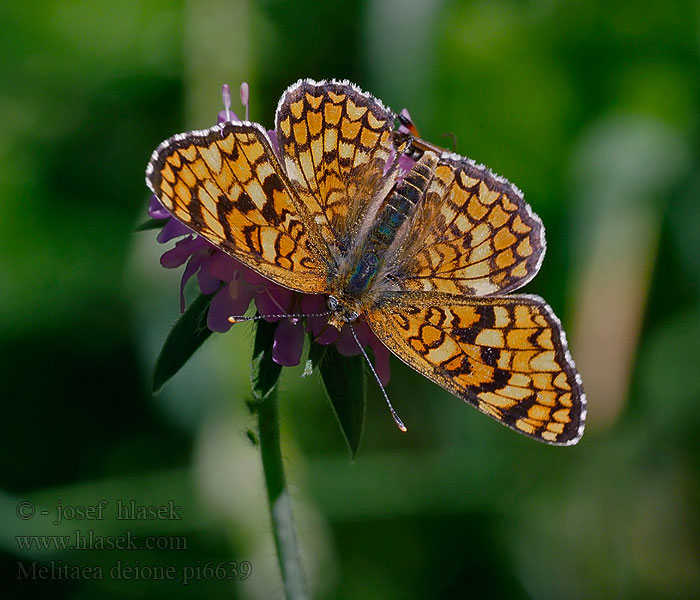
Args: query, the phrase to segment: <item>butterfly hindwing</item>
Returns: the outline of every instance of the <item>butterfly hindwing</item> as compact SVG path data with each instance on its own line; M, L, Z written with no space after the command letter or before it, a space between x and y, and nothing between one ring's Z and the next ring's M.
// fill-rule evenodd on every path
M254 123L228 122L207 130L180 134L162 143L153 154L147 170L147 184L166 209L184 224L219 248L280 285L307 293L325 292L329 257L328 250L315 227L308 222L308 214L291 187L271 147L269 139L262 127Z
M525 202L521 192L513 185L465 157L444 153L440 158L432 180L412 223L406 244L400 249L397 256L398 286L405 290L422 290L479 296L502 293L520 288L534 276L539 268L545 251L544 230L541 222Z
M570 357L561 325L549 306L538 296L519 295L478 298L459 297L431 292L390 293L379 300L375 309L368 312L367 319L372 331L400 359L442 387L519 432L548 443L568 445L576 443L582 434L585 420L585 397L579 376Z

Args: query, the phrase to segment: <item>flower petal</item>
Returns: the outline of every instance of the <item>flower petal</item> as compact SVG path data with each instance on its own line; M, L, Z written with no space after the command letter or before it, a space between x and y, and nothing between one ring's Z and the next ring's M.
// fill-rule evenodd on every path
M170 213L166 210L155 195L156 194L151 195L149 202L148 213L151 218L160 220L161 219L166 219L171 217Z
M281 317L273 315L284 315L288 313L292 298L292 291L285 288L280 287L268 282L256 295L256 306L259 313L268 322L276 322Z
M257 273L251 269L245 267L244 272L244 276L247 282L253 285L265 285L270 284L270 281L261 275Z
M300 308L303 314L315 314L327 311L327 302L325 296L321 295L307 295L302 296ZM313 338L317 338L323 331L327 325L328 319L327 315L322 317L307 317L306 322L306 331L311 333ZM332 343L337 336L335 336L331 339L325 343Z
M370 337L372 334L370 329L366 322L361 320L353 323L353 327L361 345L364 347L368 345Z
M386 386L389 382L391 377L390 368L390 352L378 338L372 334L369 340L369 345L372 350L374 357L374 367L379 377L382 384Z
M405 176L413 167L416 161L408 156L403 154L399 157L398 161L399 169L404 173L399 177Z
M238 281L223 285L219 291L213 296L207 316L207 327L213 331L220 332L227 332L233 324L228 319L232 316L243 316L247 310L253 295L253 289L248 286L240 285Z
M327 310L327 302L325 296L321 294L304 294L301 301L301 311L305 314L311 314L323 312Z
M352 333L349 324L344 326L336 343L339 353L344 356L355 356L361 352L360 348ZM356 321L352 326L359 341L363 347L367 345L371 333L367 324L363 321Z
M280 321L275 330L273 342L272 354L272 358L275 363L284 366L294 366L299 364L303 348L304 338L304 330L300 319L291 319L285 318Z
M206 254L202 253L191 255L183 272L180 285L180 307L181 313L184 313L185 307L184 289L188 281L199 269L203 260L206 258Z
M242 271L246 268L235 259L220 251L217 251L212 254L210 259L206 261L202 269L207 270L211 277L224 281L232 281L235 277L237 273Z
M217 120L219 124L223 123L227 121L241 121L237 115L233 110L228 110L228 116L226 110L221 110L217 116Z
M236 276L240 264L236 260L220 251L217 250L212 253L207 255L207 259L203 261L201 268L198 273L198 277L200 289L204 294L211 294L218 290L222 281L227 282L232 281Z
M360 349L352 334L350 327L346 324L341 331L339 336L336 342L336 346L340 354L347 357L354 356L360 353Z
M197 277L200 290L203 294L208 295L212 294L218 290L221 286L222 280L219 279L212 276L208 269L206 269L206 264L212 259L208 255L203 262L201 267L197 273Z
M324 324L319 333L314 333L314 342L323 345L327 345L335 343L338 339L341 333L336 329L326 324Z
M271 142L273 149L278 156L280 155L277 137L276 131L274 130L268 130L267 132Z
M195 238L190 237L178 241L175 246L161 255L160 262L163 267L168 268L176 268L182 265L195 253L202 248L201 243Z
M171 218L163 227L158 234L156 239L160 243L164 243L181 236L192 234L192 230L187 227L179 221L173 218Z

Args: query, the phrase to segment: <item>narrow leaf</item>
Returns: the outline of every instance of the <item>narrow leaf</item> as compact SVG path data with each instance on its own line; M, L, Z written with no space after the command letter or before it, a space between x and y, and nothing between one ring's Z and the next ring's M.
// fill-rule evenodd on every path
M272 346L277 323L268 323L261 319L256 322L256 330L251 371L253 399L256 403L266 399L276 386L281 372L282 367L272 360Z
M210 302L212 297L200 294L190 305L177 321L167 337L156 363L152 387L154 393L158 392L171 377L175 375L211 334L211 330L207 328L206 320Z
M355 457L360 442L364 421L366 401L366 381L364 360L362 356L346 357L341 356L334 345L328 345L320 365L320 372L325 389L353 458Z
M135 227L135 231L139 232L162 228L169 219L150 219Z

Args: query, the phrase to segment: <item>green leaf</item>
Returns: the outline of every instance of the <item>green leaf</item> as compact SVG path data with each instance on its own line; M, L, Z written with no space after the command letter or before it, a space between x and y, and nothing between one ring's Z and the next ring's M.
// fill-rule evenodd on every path
M251 378L252 382L253 402L263 402L274 389L278 381L282 367L272 360L272 349L274 333L278 323L268 323L262 319L256 321L256 332L253 353Z
M152 392L157 393L168 380L179 371L182 367L212 333L206 324L207 314L212 296L200 294L180 317L168 335L156 363L152 387Z
M364 421L366 402L366 376L364 359L362 355L351 357L342 357L334 345L328 345L320 363L320 372L325 389L339 423L341 430L350 450L353 459L356 454L360 442Z
M163 227L168 220L167 218L165 219L150 219L142 223L134 229L138 232L159 229Z

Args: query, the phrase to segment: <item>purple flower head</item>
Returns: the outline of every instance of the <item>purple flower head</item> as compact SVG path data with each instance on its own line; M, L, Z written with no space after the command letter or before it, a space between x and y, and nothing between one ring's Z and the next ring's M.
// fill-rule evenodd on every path
M257 311L267 322L276 322L271 359L281 366L294 366L300 364L305 335L309 334L315 343L323 345L335 344L339 353L344 356L359 355L361 351L348 326L339 331L328 325L328 316L314 316L328 311L326 296L304 294L284 288L265 278L214 246L171 216L155 196L151 196L148 213L154 219L167 220L157 236L158 243L166 243L178 238L174 246L162 254L160 261L164 268L178 268L184 265L180 288L180 300L181 312L185 310L184 287L195 274L201 294L212 296L207 315L207 327L214 332L226 332L234 325L228 318L244 316L253 300ZM374 367L382 383L387 384L390 378L389 351L372 332L364 321L360 320L353 324L359 343L372 350ZM231 109L231 93L228 84L222 87L224 109L218 113L218 123L240 119ZM249 109L249 84L243 83L239 89L247 120ZM403 175L410 170L414 161L402 155L399 159L399 168ZM275 131L267 131L275 151L279 153ZM299 318L289 318L288 314L309 315Z

